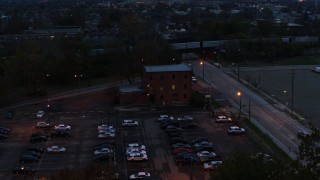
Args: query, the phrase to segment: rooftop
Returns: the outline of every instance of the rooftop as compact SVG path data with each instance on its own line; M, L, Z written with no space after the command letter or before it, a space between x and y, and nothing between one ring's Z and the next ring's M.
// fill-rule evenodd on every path
M148 66L144 66L145 71L148 72L169 72L186 71L192 71L192 68L189 66L185 64L176 64L172 65L160 65Z

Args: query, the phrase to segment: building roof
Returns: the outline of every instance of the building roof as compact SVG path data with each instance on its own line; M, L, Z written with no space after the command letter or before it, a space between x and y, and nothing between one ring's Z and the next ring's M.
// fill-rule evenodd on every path
M148 66L144 66L145 71L148 72L173 72L188 71L192 71L192 68L189 66L185 64L176 64L172 65L160 65Z

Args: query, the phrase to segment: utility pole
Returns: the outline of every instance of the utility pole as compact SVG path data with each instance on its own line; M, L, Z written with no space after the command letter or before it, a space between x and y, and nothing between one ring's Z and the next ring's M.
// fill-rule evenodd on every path
M291 81L292 79L291 93L292 91L291 96L291 115L293 115L294 101L294 82L295 72L296 71L292 70L292 76Z

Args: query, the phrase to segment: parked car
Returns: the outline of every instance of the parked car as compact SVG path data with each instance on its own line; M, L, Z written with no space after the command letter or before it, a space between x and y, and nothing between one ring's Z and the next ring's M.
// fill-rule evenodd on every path
M66 152L66 148L61 146L51 146L47 148L47 152L52 153L59 153Z
M36 173L36 169L26 165L22 164L20 165L18 165L14 167L13 172L14 174L21 175L31 175Z
M29 142L34 143L39 142L43 142L47 141L48 137L44 135L35 135L31 136L31 138L29 140Z
M185 165L196 164L200 163L200 162L199 158L190 153L179 153L176 155L175 162L176 164L182 166L180 165Z
M169 120L174 120L174 117L167 115L159 115L158 120L158 121Z
M10 131L10 129L5 127L0 127L1 132L2 131L5 131L9 133Z
M199 142L192 145L195 147L195 148L203 146L212 146L213 148L213 144L210 142L204 141Z
M113 150L114 149L114 145L107 143L103 143L105 144L100 144L95 146L94 149L95 150L100 150L104 148L108 148Z
M47 139L49 137L49 133L46 131L37 131L35 132L34 132L30 135L33 136L45 136Z
M217 160L213 160L215 161L211 161L204 163L203 168L204 170L208 171L212 170L216 168L223 163L221 162L223 161Z
M199 158L200 160L200 162L207 162L217 160L218 157L219 159L219 156L217 156L214 154L215 155L203 156Z
M35 163L39 161L39 158L38 157L27 154L23 154L25 155L21 155L20 158L20 162L23 163Z
M206 137L202 137L198 138L192 141L192 143L193 145L198 143L205 142L209 142L209 139Z
M180 132L183 130L179 129L175 128L177 129L165 129L165 131L167 134L175 132Z
M165 130L173 129L174 130L181 131L182 129L176 126L172 125L168 125Z
M102 139L113 138L115 137L115 133L109 132L102 132L104 133L99 133L98 135L98 139Z
M109 148L101 148L103 149L96 150L94 151L94 155L101 154L113 154L113 149Z
M33 151L38 153L42 153L40 154L44 153L45 149L41 147L28 147L27 150L29 151Z
M193 117L189 116L181 116L176 119L179 121L187 121L190 122L188 121L193 121Z
M175 155L181 152L185 152L192 153L192 149L191 148L183 147L180 147L173 149L173 154Z
M228 134L244 134L245 133L245 129L243 128L241 128L237 126L232 126L228 128Z
M146 150L146 146L142 144L136 143L130 143L128 144L126 149L135 148L139 148L141 150Z
M148 156L146 154L138 153L131 153L133 154L128 154L127 156L127 160L130 161L139 161L148 160Z
M176 137L183 137L182 133L179 131L178 132L174 132L168 133L168 136L170 139Z
M162 129L166 129L168 125L169 126L171 125L174 126L179 127L179 123L174 121L170 121L166 122L160 123L160 128Z
M36 151L30 151L29 150L22 152L21 156L22 155L30 155L40 158L42 155L42 153L34 152Z
M194 129L198 128L198 125L195 123L188 123L180 126L182 127L180 128L185 129Z
M70 125L60 124L58 126L57 124L54 128L54 130L71 130L71 126Z
M9 133L10 132L3 129L0 129L0 134L8 135Z
M99 130L104 129L113 129L115 128L111 125L104 124L100 125L96 128Z
M188 142L185 138L179 137L175 138L170 139L170 143L172 144L181 143L188 144Z
M37 112L36 117L39 118L43 118L43 117L45 113L45 112L40 110L40 111Z
M104 161L109 161L114 159L113 154L99 154L95 155L93 159L95 159L93 160L97 162Z
M137 126L139 125L138 121L132 120L123 120L122 122L122 126L128 127Z
M146 154L148 153L144 150L142 150L138 148L130 148L126 150L126 155L128 155L136 153Z
M196 156L200 158L201 157L211 156L215 156L217 155L213 152L205 151L200 151L196 153Z
M53 131L50 133L50 137L54 138L59 137L71 137L71 132L67 130L55 130L57 131Z
M303 131L301 131L297 133L297 137L300 139L303 139L311 136L311 133Z
M136 172L138 173L131 174L129 177L129 179L144 179L146 177L150 177L150 173L144 172Z
M197 80L195 76L192 76L192 82L196 82Z
M4 134L0 134L0 139L7 139L8 137L8 135Z
M39 122L37 122L36 127L37 128L50 128L51 127L50 123L43 121Z
M115 133L115 129L110 129L112 128L108 129L102 129L98 130L99 135L101 133L107 132L111 133Z
M216 117L215 115L216 121L216 122L221 123L225 123L232 122L232 119L226 115L217 115Z
M172 145L172 149L179 148L179 147L190 148L191 146L187 143L177 143Z

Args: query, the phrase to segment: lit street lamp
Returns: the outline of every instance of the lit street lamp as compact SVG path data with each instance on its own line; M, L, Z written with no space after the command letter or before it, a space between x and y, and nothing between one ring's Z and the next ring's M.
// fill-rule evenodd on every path
M48 102L47 107L48 115L48 119L49 127L49 131L51 128L51 124L50 120L51 122L50 117L50 108L49 99Z
M205 63L203 59L200 63L201 66L202 64L202 74L203 72L202 77L204 81L204 69Z
M239 110L238 121L240 121L241 114L242 100L242 94L239 90L237 93L237 97L238 95L240 97L239 104Z
M82 74L77 74L79 75L75 74L74 77L78 79L78 91L80 95L80 79L82 76Z

